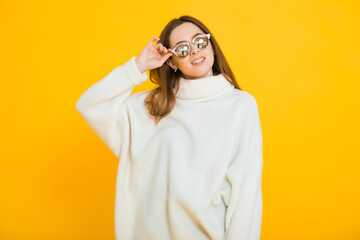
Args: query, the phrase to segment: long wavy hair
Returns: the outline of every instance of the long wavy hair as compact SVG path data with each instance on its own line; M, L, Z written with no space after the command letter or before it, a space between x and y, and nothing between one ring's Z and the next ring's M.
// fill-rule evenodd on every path
M160 86L151 90L145 99L144 103L150 115L154 118L156 125L164 117L170 113L175 106L176 99L175 95L179 86L179 80L181 77L185 78L185 75L178 69L176 73L165 61L162 66L158 68L150 70L150 81ZM169 49L170 47L170 42L169 40L172 30L185 22L190 22L198 26L205 34L210 33L211 35L211 44L215 53L214 58L214 63L212 69L214 75L223 74L226 79L238 89L242 89L238 85L229 65L214 36L206 26L200 21L193 17L187 15L183 15L177 19L172 19L165 27L159 36L160 40L157 42ZM176 92L174 94L174 88Z

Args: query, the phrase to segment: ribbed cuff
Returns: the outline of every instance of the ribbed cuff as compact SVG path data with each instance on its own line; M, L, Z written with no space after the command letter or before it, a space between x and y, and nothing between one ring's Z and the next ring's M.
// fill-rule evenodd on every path
M137 66L135 61L136 57L132 57L131 59L124 64L125 70L128 75L130 80L135 84L133 85L139 85L146 81L148 78L146 71L142 73L140 71Z

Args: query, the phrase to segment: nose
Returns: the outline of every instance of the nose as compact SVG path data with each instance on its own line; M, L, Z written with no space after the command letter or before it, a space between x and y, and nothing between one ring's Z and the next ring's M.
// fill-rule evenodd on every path
M190 54L193 55L197 53L198 51L199 53L199 50L194 43L191 43L190 46L191 51Z

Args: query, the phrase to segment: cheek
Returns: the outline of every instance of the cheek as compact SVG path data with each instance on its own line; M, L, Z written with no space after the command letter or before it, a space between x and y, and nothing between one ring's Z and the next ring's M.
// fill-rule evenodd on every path
M188 63L186 60L187 59L181 59L177 61L177 66L182 67L186 67Z
M214 61L214 57L216 56L214 56L212 51L210 49L209 53L208 51L206 55L207 57L208 63L213 63Z

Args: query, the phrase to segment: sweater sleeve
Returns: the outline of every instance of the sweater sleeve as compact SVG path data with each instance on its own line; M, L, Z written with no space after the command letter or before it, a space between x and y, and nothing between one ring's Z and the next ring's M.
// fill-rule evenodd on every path
M131 93L134 87L146 81L148 77L146 72L141 73L137 66L135 61L136 57L132 57L131 59L113 70L101 80L97 82L85 91L80 97L76 103L76 109L94 131L118 158L120 157L121 146L123 141L128 138L129 128L128 115L124 106L124 103Z
M244 124L243 133L240 138L239 146L236 153L233 161L228 168L226 175L231 187L230 199L226 214L226 228L228 240L259 240L261 235L262 213L263 208L262 201L262 187L263 149L263 141L262 132L257 104L255 99L251 94L250 96L246 113Z

